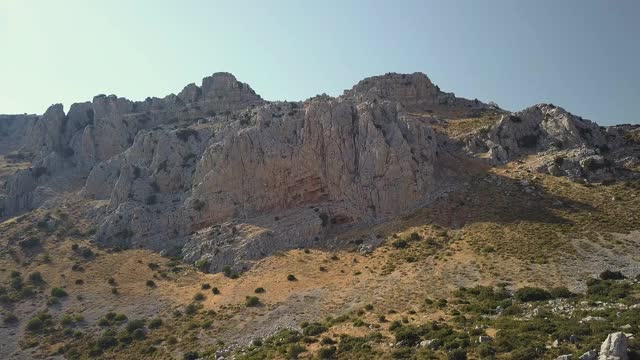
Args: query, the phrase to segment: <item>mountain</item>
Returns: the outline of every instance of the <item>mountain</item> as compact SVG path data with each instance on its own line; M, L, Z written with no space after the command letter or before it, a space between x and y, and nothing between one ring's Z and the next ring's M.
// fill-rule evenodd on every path
M216 348L206 356L266 357L309 356L348 358L434 356L490 356L518 358L550 357L583 349L574 342L528 353L540 338L511 348L497 344L496 327L514 327L495 319L497 306L521 309L507 316L537 320L529 300L520 291L525 285L567 289L563 296L538 288L539 308L553 312L558 327L576 314L602 315L604 309L586 310L574 292L593 291L593 286L623 287L623 303L607 290L600 297L632 315L623 316L633 330L639 327L637 282L585 283L585 279L609 270L622 271L627 279L639 275L639 251L640 126L628 125L603 127L552 104L539 104L515 113L442 91L423 74L387 74L364 79L338 97L319 95L301 102L266 101L230 73L216 73L197 84L189 84L176 95L137 101L99 94L92 101L73 104L66 114L61 104L52 105L43 115L0 115L0 207L4 301L7 314L32 320L7 323L1 355L22 358L33 356L78 356L188 358L188 349ZM599 343L623 324L612 320L609 326L573 335ZM170 332L191 322L210 323L176 345ZM337 348L328 340L319 347L312 337L327 332L340 340ZM475 331L458 322L462 312L472 317ZM132 322L132 317L155 319L155 325ZM380 339L391 336L399 341L389 348ZM620 343L630 336L623 334L606 341ZM278 330L297 328L305 337ZM328 314L344 321L318 321ZM276 337L295 336L281 346ZM365 352L349 341L369 344ZM609 344L601 354L620 350ZM572 306L570 313L557 310L557 306ZM375 320L363 333L357 324L369 323Z

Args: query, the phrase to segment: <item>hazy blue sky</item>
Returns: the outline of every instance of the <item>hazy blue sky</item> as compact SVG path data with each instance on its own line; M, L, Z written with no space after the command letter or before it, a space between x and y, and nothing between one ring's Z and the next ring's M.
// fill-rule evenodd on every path
M364 77L389 72L424 72L445 91L452 91L461 96L496 102L506 109L517 110L539 102L550 102L603 124L640 121L640 1L541 0L467 1L347 1L289 1L111 0L99 1L77 0L0 0L0 113L42 113L50 104L62 102L67 110L70 103L90 100L98 93L113 93L136 100L179 92L188 82L200 83L202 77L218 71L230 71L268 100L302 100L322 92L338 95Z

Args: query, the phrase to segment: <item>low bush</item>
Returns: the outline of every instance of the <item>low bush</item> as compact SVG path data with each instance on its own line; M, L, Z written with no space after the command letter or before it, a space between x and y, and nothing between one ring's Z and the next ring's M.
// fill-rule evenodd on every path
M51 291L51 296L57 298L63 298L68 296L67 292L64 289L60 288L52 288Z
M16 315L12 313L6 313L3 318L4 324L14 324L18 322L18 319Z
M128 333L132 333L136 330L139 329L143 329L145 325L145 321L140 319L134 319L136 320L132 320L127 323L126 330Z
M622 280L627 278L619 271L604 270L598 277L602 280Z
M249 307L255 307L259 305L260 303L260 301L258 297L254 296L247 296L246 299L246 306Z
M327 331L329 329L321 323L315 322L311 323L305 327L304 326L303 333L306 336L316 336L321 334Z
M404 249L408 247L408 244L406 240L402 239L399 239L392 242L392 246L397 249Z
M43 284L45 282L40 272L34 272L29 274L29 281L35 285Z
M543 289L534 287L526 287L516 290L515 295L516 299L523 302L540 301L547 300L551 298L551 294L547 291Z
M35 237L32 237L27 239L19 241L19 246L26 249L32 248L36 247L40 245L40 239Z

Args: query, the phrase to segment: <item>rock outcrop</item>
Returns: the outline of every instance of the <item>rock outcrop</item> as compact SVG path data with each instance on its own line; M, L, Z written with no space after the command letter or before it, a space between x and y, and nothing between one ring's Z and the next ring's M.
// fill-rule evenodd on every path
M516 113L503 115L495 125L481 129L476 136L470 137L465 147L467 151L488 160L492 165L500 165L534 154L540 158L537 171L557 176L566 176L575 181L584 181L599 182L625 178L637 178L639 174L634 170L640 163L640 146L634 144L629 135L634 129L630 126L617 126L602 128L593 122L574 115L559 107L549 104L539 104Z
M435 114L449 118L453 118L469 116L479 110L491 108L477 99L471 100L456 97L453 93L442 92L438 86L433 84L429 78L423 73L404 74L388 73L381 76L370 77L362 80L351 89L345 91L343 97L352 99L357 102L372 101L383 99L400 103L409 112Z
M0 115L0 155L19 150L23 143L27 130L38 117L35 115Z
M624 333L620 332L616 332L608 335L606 340L602 343L599 355L597 360L628 360L627 347L628 349L628 341L627 337Z
M475 139L469 146L474 150L487 151L490 159L497 164L501 164L528 154L536 153L552 149L560 150L565 149L572 149L581 147L596 148L605 144L605 137L597 124L573 115L561 108L550 104L538 104L516 113L504 115L498 123L487 130L485 135Z
M18 149L27 154L31 154L32 168L20 171L11 179L7 180L4 191L0 195L0 217L6 217L40 206L49 196L35 196L36 193L51 194L81 188L83 180L97 163L114 158L132 146L137 134L143 130L150 130L162 125L171 124L175 127L182 122L192 122L206 114L227 113L265 103L247 84L237 81L233 75L226 73L217 73L203 79L202 88L190 83L178 96L172 94L164 98L148 98L144 101L135 102L114 96L97 95L91 102L73 104L66 115L61 104L52 105L42 116L17 116L0 118L0 128L7 137L19 138L20 145L2 141L3 146L11 150ZM51 181L54 177L60 181Z

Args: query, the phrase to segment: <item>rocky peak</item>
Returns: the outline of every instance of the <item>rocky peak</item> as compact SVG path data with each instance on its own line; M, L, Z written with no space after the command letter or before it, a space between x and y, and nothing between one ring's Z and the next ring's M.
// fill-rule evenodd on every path
M224 72L218 72L210 76L203 78L201 88L193 83L189 84L179 93L178 97L184 102L188 104L196 104L206 112L229 111L236 111L247 107L264 104L265 102L248 84L238 81L234 75Z
M452 93L442 92L438 86L433 84L426 74L417 72L412 74L388 73L384 75L365 78L357 84L350 90L345 91L343 97L351 98L358 102L365 101L371 101L381 99L395 101L403 105L406 111L431 113L445 117L465 117L472 111L485 108L488 106L477 100L469 100L457 97Z

